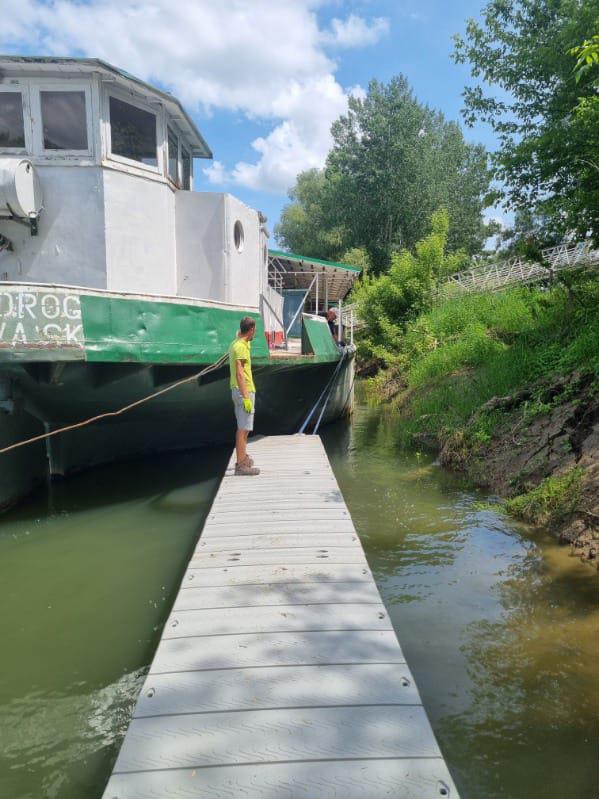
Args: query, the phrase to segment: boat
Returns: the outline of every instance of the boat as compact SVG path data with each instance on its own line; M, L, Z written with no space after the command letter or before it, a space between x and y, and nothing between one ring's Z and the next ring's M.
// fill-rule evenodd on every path
M176 387L122 414L0 453L0 508L15 503L43 481L114 460L231 442L235 427L226 363L197 379L193 377L221 359L235 335L242 317L251 316L258 326L251 352L257 389L256 434L296 433L317 405L310 423L327 423L351 411L354 367L352 316L342 305L360 270L351 266L268 249L267 218L230 194L193 190L195 160L213 157L207 143L178 99L103 61L81 58L4 56L0 58L0 450L119 409L168 387ZM338 309L339 328L336 341L322 313L332 306Z

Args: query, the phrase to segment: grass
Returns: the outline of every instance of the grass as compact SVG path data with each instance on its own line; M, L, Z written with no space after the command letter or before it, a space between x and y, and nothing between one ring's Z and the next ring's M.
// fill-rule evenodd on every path
M405 433L408 440L413 433L423 432L443 436L464 426L473 413L492 397L507 395L520 388L550 377L569 373L575 370L593 373L599 387L599 278L581 274L570 290L559 285L550 290L519 288L495 294L471 295L444 301L409 325L402 340L400 361L403 382L408 389L404 397ZM482 414L473 433L483 443L490 439L496 418ZM549 411L540 400L532 400L528 413L532 416Z
M560 522L574 511L580 498L584 470L578 466L563 474L547 477L536 487L527 493L518 496L506 502L506 510L517 517L536 525L546 525Z

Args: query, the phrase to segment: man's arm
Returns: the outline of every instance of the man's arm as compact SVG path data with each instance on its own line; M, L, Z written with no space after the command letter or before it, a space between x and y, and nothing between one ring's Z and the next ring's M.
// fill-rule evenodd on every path
M236 374L238 387L241 394L244 399L249 399L249 394L247 388L243 367L245 360L237 359L236 362Z

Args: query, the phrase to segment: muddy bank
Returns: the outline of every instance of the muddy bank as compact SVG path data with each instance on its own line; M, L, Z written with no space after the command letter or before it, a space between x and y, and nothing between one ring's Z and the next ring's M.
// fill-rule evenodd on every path
M592 376L576 373L542 381L504 397L493 397L475 412L464 427L458 430L414 433L412 437L416 446L440 449L440 459L443 465L466 475L472 483L506 499L506 510L530 523L549 528L564 543L570 544L573 553L599 567L599 395ZM401 390L401 381L396 377L381 385L387 400L394 398L406 415L410 414L410 394Z

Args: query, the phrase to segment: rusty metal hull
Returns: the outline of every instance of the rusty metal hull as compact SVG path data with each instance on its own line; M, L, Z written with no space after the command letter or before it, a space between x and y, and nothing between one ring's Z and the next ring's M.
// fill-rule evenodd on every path
M188 383L123 415L48 439L44 445L36 444L1 458L0 507L11 505L46 477L67 474L103 463L167 451L190 449L233 441L235 426L227 366L201 380ZM0 414L0 441L3 446L47 430L53 430L123 406L199 370L190 366L111 363L78 362L3 364L0 374L10 380L20 412ZM338 361L319 362L307 357L258 364L254 369L257 390L255 435L288 434L297 431L336 368ZM348 356L340 369L323 420L324 425L351 410L354 358Z

